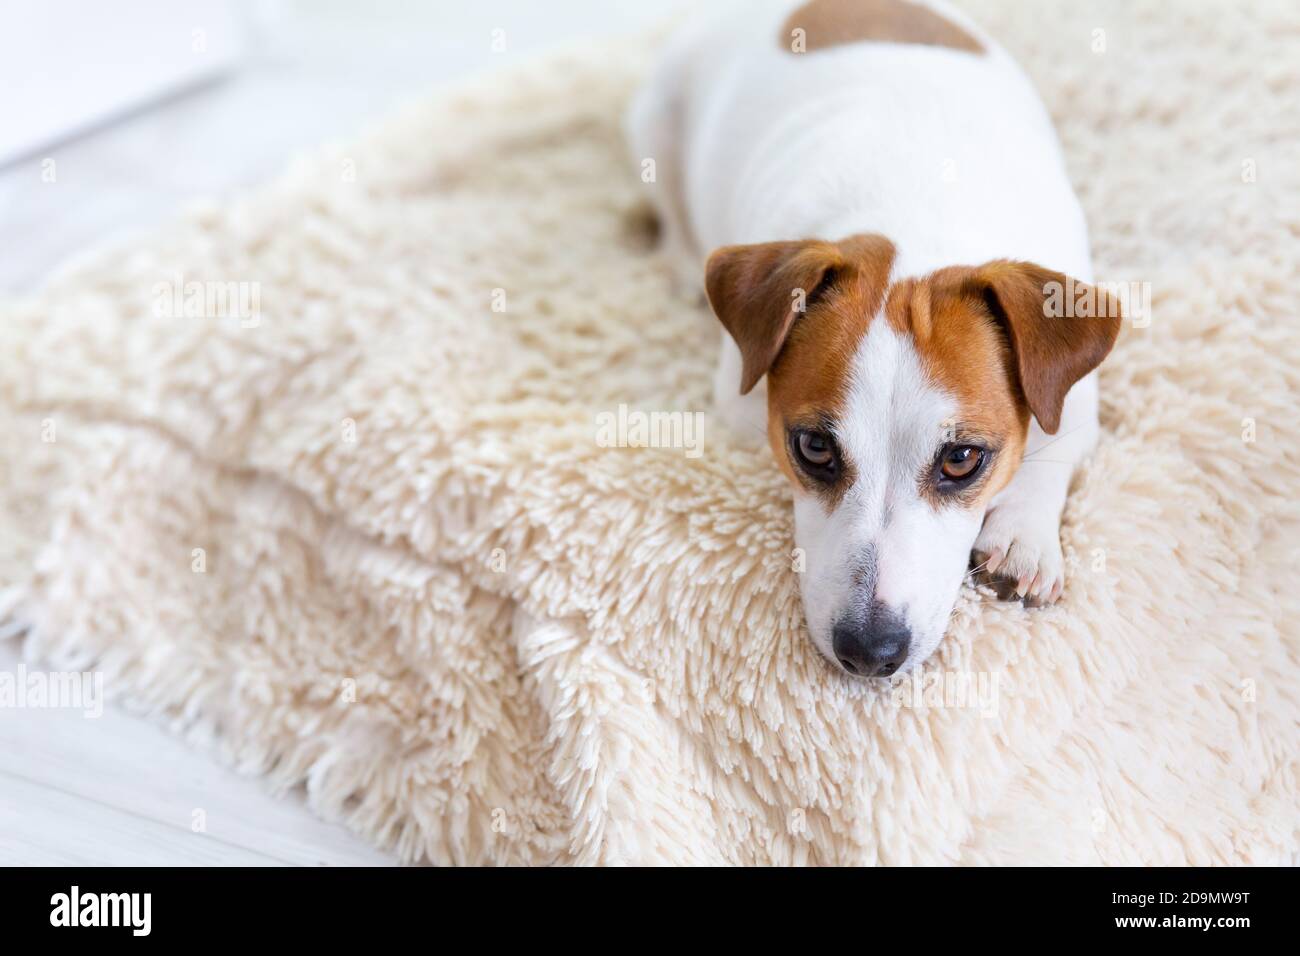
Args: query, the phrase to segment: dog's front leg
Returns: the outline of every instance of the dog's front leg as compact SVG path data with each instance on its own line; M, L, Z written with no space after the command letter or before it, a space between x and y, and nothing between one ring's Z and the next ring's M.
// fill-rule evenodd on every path
M1060 521L1074 468L1094 448L1098 433L1098 392L1096 371L1077 382L1066 397L1058 430L1054 435L1045 434L1036 420L1031 420L1023 462L1010 483L993 498L973 550L976 564L986 562L985 573L1013 585L1017 596L1024 597L1031 604L1051 604L1060 596L1064 583L1064 562L1060 540Z

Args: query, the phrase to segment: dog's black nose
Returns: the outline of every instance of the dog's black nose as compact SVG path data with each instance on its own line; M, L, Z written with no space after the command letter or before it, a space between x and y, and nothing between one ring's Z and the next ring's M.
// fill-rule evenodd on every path
M842 619L833 629L832 649L839 662L849 673L862 677L887 677L895 673L907 658L910 645L910 631L899 615L877 604L873 606L864 619Z

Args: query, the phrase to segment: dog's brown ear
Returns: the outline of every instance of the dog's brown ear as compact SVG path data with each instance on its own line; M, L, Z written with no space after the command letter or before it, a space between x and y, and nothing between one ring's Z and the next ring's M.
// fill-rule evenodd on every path
M1019 384L1031 412L1045 432L1053 434L1058 430L1064 400L1070 388L1102 362L1116 341L1122 322L1121 308L1117 300L1104 290L1072 279L1061 273L1026 262L996 260L974 270L966 291L981 298L1008 335Z
M839 244L812 239L720 247L711 254L706 265L705 287L711 307L738 346L742 357L741 395L747 394L772 367L796 318L834 281L838 270L846 264L845 255Z

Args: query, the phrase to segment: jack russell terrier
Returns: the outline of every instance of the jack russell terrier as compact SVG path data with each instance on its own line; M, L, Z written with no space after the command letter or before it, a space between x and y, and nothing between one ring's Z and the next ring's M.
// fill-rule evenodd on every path
M764 435L794 490L795 537L807 560L800 586L808 628L820 653L852 675L886 677L922 663L940 643L971 561L981 562L1030 604L1054 603L1064 587L1059 524L1073 469L1093 448L1098 434L1097 366L1111 350L1122 324L1118 301L1093 286L1086 227L1048 115L1031 84L1011 57L963 15L939 3L902 0L749 0L687 25L672 41L632 106L627 122L634 155L655 160L652 193L666 250L682 280L703 288L724 331L714 390L719 414L741 434ZM1075 310L1085 291L1095 304Z

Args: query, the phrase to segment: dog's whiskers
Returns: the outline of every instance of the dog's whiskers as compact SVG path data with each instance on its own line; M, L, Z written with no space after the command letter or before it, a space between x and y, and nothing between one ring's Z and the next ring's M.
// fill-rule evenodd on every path
M1023 456L1022 461L1028 461L1033 460L1035 456L1050 447L1057 442L1079 430L1085 426L1081 425L1054 437L1049 441L1032 452Z

